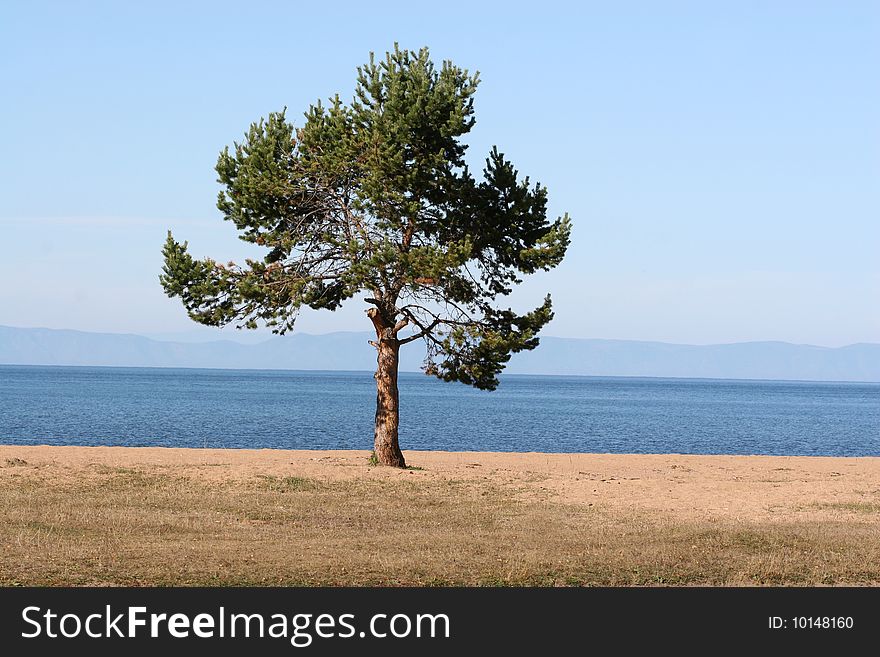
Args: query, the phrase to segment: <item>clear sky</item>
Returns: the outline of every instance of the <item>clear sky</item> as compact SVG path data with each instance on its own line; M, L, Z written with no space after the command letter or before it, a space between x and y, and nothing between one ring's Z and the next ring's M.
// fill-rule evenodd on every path
M193 253L226 259L252 253L214 208L218 188L213 167L221 147L241 137L251 121L286 106L294 120L316 99L352 93L356 66L398 41L404 47L430 46L434 56L482 73L469 155L476 167L495 143L530 177L548 186L553 216L568 210L574 221L573 243L565 264L530 281L513 299L520 310L551 290L558 311L547 335L707 343L770 339L832 346L880 340L880 3L875 1L555 2L307 3L285 2L20 2L3 2L0 19L2 157L0 161L0 324L155 334L193 330L178 301L165 299L157 280L165 230L190 241ZM336 313L303 312L299 331L368 330L359 301Z

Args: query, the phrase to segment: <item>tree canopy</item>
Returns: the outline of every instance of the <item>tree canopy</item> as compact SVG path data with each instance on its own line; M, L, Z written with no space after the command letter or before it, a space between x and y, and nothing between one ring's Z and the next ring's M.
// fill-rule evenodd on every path
M479 179L467 168L463 138L474 127L474 95L480 79L447 61L435 68L426 48L416 51L396 49L359 67L354 97L346 104L338 97L310 107L300 128L293 125L282 110L252 124L243 141L221 152L215 169L222 187L217 204L225 220L233 222L243 240L266 248L265 256L238 264L195 258L169 233L163 250L165 263L160 280L168 296L180 297L191 318L206 325L268 326L280 334L292 329L301 308L336 310L344 301L364 292L379 339L394 339L399 346L421 339L427 344L425 371L442 379L492 390L512 353L536 348L540 329L553 317L549 294L541 305L520 315L502 303L524 276L559 265L569 243L571 224L567 215L548 221L546 188L523 177L496 147L489 153Z

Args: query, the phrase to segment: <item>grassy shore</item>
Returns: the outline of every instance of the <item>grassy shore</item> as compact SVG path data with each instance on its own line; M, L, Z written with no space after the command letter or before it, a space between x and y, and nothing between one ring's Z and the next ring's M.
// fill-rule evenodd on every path
M0 585L763 585L880 584L880 458L844 458L407 452L412 469L402 471L368 465L368 452L335 452L0 446Z

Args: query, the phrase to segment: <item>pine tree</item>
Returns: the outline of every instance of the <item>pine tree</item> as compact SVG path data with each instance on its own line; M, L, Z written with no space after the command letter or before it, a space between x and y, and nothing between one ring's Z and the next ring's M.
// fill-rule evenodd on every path
M338 98L310 107L301 128L295 128L281 111L252 124L243 142L221 152L215 169L223 187L217 204L225 219L234 224L243 240L266 248L265 257L238 264L195 258L169 233L163 251L165 261L160 281L169 297L180 297L191 319L210 326L268 327L280 334L292 329L300 308L335 310L347 299L366 292L367 314L375 330L377 398L374 450L380 464L405 467L398 441L399 416L397 374L400 348L419 339L426 343L425 373L491 391L512 353L536 348L539 332L553 316L549 294L538 308L521 315L497 305L525 275L557 266L567 250L571 225L567 215L549 223L546 187L520 179L512 164L494 147L487 157L480 181L474 178L464 160L466 145L460 140L474 126L473 97L480 79L447 61L437 70L427 50L395 50L358 68L354 99L347 105Z

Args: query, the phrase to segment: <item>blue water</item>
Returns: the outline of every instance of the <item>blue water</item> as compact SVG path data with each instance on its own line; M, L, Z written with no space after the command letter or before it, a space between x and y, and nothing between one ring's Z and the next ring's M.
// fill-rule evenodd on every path
M497 392L485 392L416 374L401 374L401 444L404 449L570 452L821 455L880 455L880 384L573 377L505 376ZM117 368L0 366L0 443L318 449L370 449L376 390L371 373Z

